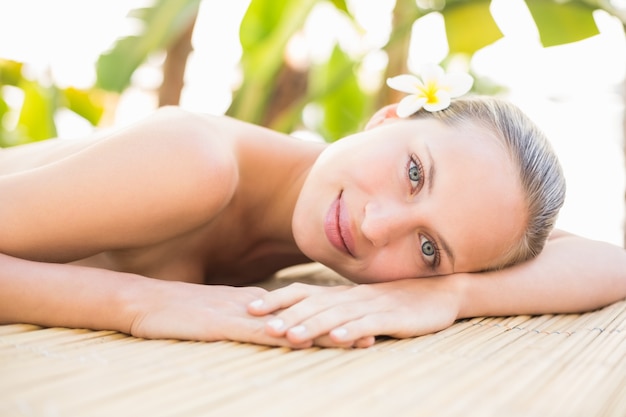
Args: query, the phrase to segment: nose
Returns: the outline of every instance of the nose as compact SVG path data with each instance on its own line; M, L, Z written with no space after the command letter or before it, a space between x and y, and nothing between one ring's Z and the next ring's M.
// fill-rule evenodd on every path
M364 213L364 217L361 224L361 231L365 238L369 240L374 246L380 248L388 245L396 239L411 233L415 229L417 220L409 204L399 202L385 201L369 202L365 207Z

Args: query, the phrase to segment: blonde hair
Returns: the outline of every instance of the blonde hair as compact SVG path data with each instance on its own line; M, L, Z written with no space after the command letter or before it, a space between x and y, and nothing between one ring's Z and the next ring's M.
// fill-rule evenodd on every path
M517 165L520 182L526 198L528 218L523 236L489 269L498 269L531 259L541 252L553 228L565 198L566 184L560 163L545 135L518 107L506 101L492 97L475 96L455 99L447 109L435 112L419 111L412 118L433 118L451 126L459 126L469 122L485 128L494 133L496 137L502 141L513 162Z

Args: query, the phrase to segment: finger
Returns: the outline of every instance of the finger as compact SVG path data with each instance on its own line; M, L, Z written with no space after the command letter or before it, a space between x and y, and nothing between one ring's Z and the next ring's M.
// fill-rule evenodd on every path
M324 314L327 309L336 309L336 305L342 306L347 297L340 294L331 297L326 294L319 294L321 295L310 296L293 305L288 307L284 310L279 311L273 319L267 321L266 330L271 336L280 337L286 336L288 332L291 333L292 342L297 343L313 338L326 333L332 328L342 323L341 319L342 315L335 317L331 314ZM313 327L309 328L305 322L312 319ZM313 319L321 314L324 315L318 320ZM324 320L329 322L324 326Z
M373 346L375 343L375 336L371 335L363 335L357 336L360 332L352 331L350 329L350 323L332 330L329 334L330 339L335 343L338 344L348 343L349 341L353 341L353 346L357 348L367 348Z
M295 283L288 286L266 293L257 299L248 304L248 312L253 315L265 315L284 308L288 307L297 303L321 290L321 287L300 283Z
M308 299L302 303L278 315L274 320L270 320L269 325L279 324L287 330L283 333L285 337L293 343L298 343L324 335L337 328L354 320L361 320L369 311L368 307L362 303L334 303L323 310L320 307L320 302L313 299ZM335 339L336 342L345 342L358 339L349 337L342 340ZM277 337L278 332L274 333L269 333ZM296 325L290 326L291 323L297 323ZM310 306L306 304L315 304Z
M352 341L338 343L332 340L329 335L323 335L313 340L313 345L318 347L331 348L337 348L350 349L354 347L354 342Z
M232 318L228 326L225 326L221 339L234 341L272 346L288 347L294 349L301 349L310 347L314 344L312 340L307 340L299 342L292 342L283 337L276 337L269 335L265 331L265 323L258 319L246 318Z
M359 319L352 320L329 331L330 338L336 343L342 343L354 340L357 347L369 347L375 343L375 336L381 336L383 335L402 338L416 335L416 330L413 323L409 323L398 318L396 314L390 313L377 313L379 314L365 316Z
M354 342L354 347L357 348L368 348L374 345L377 339L373 336L365 336L367 337L362 337L358 339Z
M330 348L342 348L346 349L351 348L367 348L372 346L375 342L374 336L369 336L358 339L354 341L350 341L340 342L333 340L330 335L325 335L314 339L313 344L316 346Z

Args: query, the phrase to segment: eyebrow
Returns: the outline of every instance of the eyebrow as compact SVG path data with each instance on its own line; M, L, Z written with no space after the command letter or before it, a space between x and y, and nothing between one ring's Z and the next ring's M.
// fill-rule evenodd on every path
M431 153L428 145L425 145L426 153L428 158L429 164L428 174L427 178L429 194L431 195L434 184L436 172L436 167ZM441 236L437 234L435 239L440 242L441 246L449 259L453 267L454 265L454 254L452 250L445 240Z
M437 235L437 239L440 243L443 249L443 250L447 255L449 259L454 271L454 265L455 261L454 254L450 247L444 239L439 235Z
M426 144L425 147L429 162L428 183L429 194L432 193L433 186L435 178L436 170L435 164L429 148Z

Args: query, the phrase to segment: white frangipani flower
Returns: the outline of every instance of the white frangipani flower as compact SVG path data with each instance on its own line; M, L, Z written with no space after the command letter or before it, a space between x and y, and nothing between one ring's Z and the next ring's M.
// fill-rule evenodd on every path
M428 111L432 112L442 110L449 106L452 98L458 97L466 93L471 89L473 82L473 78L467 73L446 73L440 66L432 64L422 66L420 79L413 75L406 74L393 77L387 79L387 85L396 90L410 94L398 103L396 112L399 117L405 118L410 116L423 108Z

